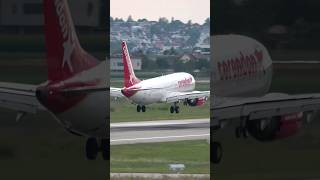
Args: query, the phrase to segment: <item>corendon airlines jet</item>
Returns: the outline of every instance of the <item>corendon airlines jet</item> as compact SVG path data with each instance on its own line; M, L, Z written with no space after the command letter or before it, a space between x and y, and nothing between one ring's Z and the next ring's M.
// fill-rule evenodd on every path
M114 97L125 97L132 101L133 103L137 104L137 112L146 112L146 105L157 103L174 103L170 108L170 113L179 113L179 108L178 103L183 101L185 105L195 106L199 106L204 104L210 95L210 91L193 91L195 87L195 81L194 77L190 74L182 72L170 74L141 81L136 77L134 72L126 43L122 41L122 58L124 66L124 88L110 88L110 95Z
M248 37L237 35L219 35L211 37L213 57L212 66L213 68L211 80L211 88L214 98L211 98L211 124L212 130L221 130L229 121L237 120L239 123L235 130L236 137L247 137L249 134L256 139L260 141L271 141L291 136L295 134L301 129L303 120L310 121L313 117L314 112L320 109L320 94L309 94L291 95L280 93L268 93L270 87L272 76L272 60L266 48L260 43L255 40ZM222 150L220 142L213 142L211 147L213 152L211 157L214 163L219 163L222 156Z
M96 159L98 151L101 151L104 159L109 159L109 132L107 129L109 122L109 111L107 105L109 94L109 88L107 77L107 66L105 61L100 62L81 48L74 27L66 0L43 0L45 29L45 35L47 54L48 80L40 85L31 85L11 83L0 83L0 106L14 110L18 112L17 119L21 118L25 113L37 113L37 111L46 111L52 114L65 130L76 135L88 138L86 145L86 155L88 159Z

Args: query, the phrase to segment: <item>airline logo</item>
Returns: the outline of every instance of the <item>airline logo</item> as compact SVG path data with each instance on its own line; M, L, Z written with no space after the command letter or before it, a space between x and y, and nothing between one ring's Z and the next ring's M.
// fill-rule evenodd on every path
M70 71L71 72L73 72L73 69L71 61L71 56L74 50L75 45L74 44L74 35L72 31L72 26L69 21L70 20L66 17L67 9L64 4L63 1L59 0L55 0L54 3L58 17L61 33L62 33L64 42L63 43L64 52L62 64L62 68L66 67L65 66L65 64L67 64Z
M179 87L184 87L189 85L192 84L192 78L190 77L191 78L186 78L182 80L178 81L178 87L181 88Z
M263 64L263 51L261 50L256 49L253 53L245 55L243 52L240 52L238 57L236 57L224 60L217 63L218 71L220 76L220 80L226 80L239 79L245 77L252 77L257 75L260 73L266 74Z

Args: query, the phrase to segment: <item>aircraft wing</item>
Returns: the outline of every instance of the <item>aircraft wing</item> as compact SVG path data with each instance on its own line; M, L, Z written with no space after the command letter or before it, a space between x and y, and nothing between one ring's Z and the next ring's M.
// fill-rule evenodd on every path
M174 92L168 93L166 97L164 97L163 101L167 103L172 103L174 102L183 101L187 99L205 98L211 97L210 96L210 91L193 91L191 92Z
M120 98L124 98L125 97L121 92L121 88L118 88L110 87L110 95L111 97Z
M0 107L1 107L17 111L21 113L31 113L35 114L38 110L45 110L45 109L38 101L36 97L36 87L35 85L31 85L14 83L0 83Z
M271 93L261 97L238 98L216 97L213 100L214 102L211 108L211 118L212 126L221 126L222 121L226 120L244 118L250 120L270 117L274 116L283 115L300 112L314 112L320 109L320 94L308 94L292 95L277 93Z

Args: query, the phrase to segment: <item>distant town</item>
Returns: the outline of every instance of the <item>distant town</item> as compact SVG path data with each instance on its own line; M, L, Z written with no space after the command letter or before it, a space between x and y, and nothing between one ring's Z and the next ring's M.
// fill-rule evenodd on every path
M135 60L133 65L136 70L153 69L153 68L160 69L182 70L184 65L190 66L190 63L197 63L198 71L202 68L206 68L210 58L210 20L208 17L203 24L193 23L190 20L188 23L184 23L180 20L161 18L157 21L151 21L144 19L133 20L130 15L126 20L110 17L110 38L111 70L122 70L121 53L121 49L120 42L123 40L127 42L131 54ZM177 65L177 59L181 65Z

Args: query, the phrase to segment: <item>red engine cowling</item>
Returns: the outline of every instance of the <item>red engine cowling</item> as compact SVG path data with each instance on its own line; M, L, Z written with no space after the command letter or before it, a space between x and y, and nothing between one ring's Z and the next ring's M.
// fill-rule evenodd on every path
M276 137L277 139L284 138L291 136L299 132L300 129L302 125L303 115L303 114L304 113L301 112L297 113L281 116L280 123L280 130L276 133Z
M295 135L297 133L298 133L302 125L303 116L303 112L298 112L300 113L296 113L279 116L274 117L266 119L252 120L247 122L247 128L249 133L255 138L260 141L272 141L272 140L284 138Z
M190 106L199 106L204 105L207 100L207 98L205 97L202 98L190 99L187 100L187 104Z

